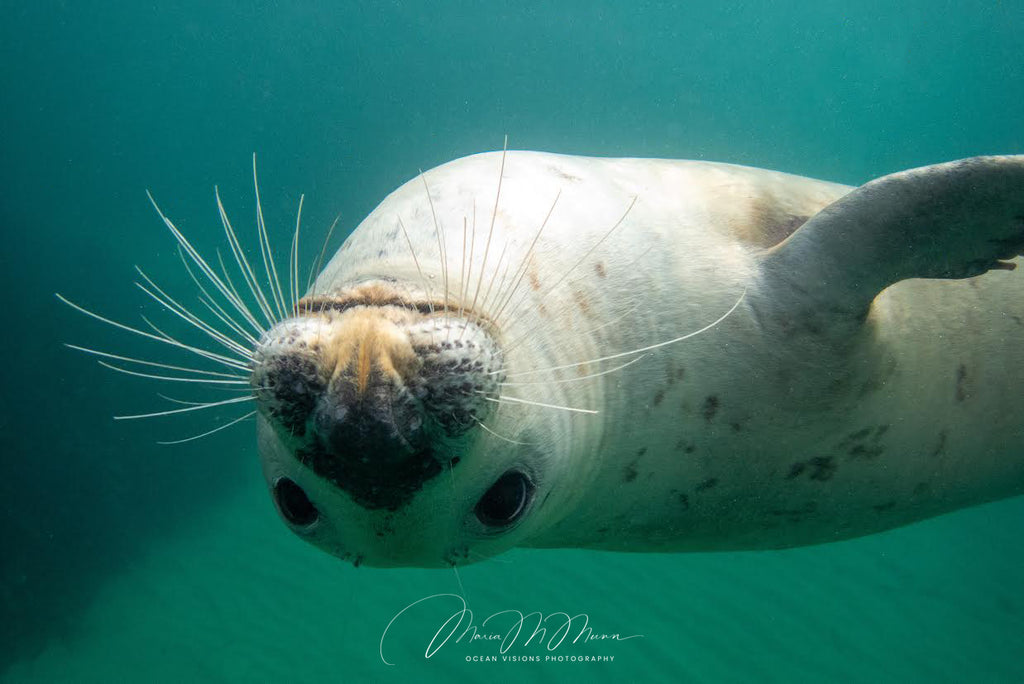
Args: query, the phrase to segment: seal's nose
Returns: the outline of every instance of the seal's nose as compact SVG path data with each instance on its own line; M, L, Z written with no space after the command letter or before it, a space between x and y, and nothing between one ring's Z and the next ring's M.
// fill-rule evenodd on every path
M423 448L425 441L423 408L410 391L393 378L376 375L361 392L348 382L334 383L318 406L314 423L318 439L349 468L358 468L371 463L383 468L397 467Z

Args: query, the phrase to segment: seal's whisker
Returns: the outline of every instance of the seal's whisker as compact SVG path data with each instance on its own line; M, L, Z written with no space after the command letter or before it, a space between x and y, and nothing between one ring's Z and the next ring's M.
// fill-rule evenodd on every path
M153 367L158 367L164 369L225 378L238 379L244 379L244 376L233 374L178 366L151 361L118 355L68 343L64 344L68 347L89 354L111 359Z
M241 361L196 347L189 346L189 350L205 358L209 358L212 360L221 360L231 362L230 364L225 364L249 372L250 368L248 364ZM181 342L158 327L151 321L146 316L142 315L141 318L156 334L174 342Z
M128 420L158 417L207 409L230 404L239 403L246 401L253 401L256 397L250 396L239 397L182 408L150 413L118 416L114 416L114 420Z
M424 173L421 168L420 173L420 178L423 184L430 209L439 251L439 256L442 272L442 281L444 292L444 312L448 313L449 287L446 241L442 227L437 218L434 205Z
M274 322L278 322L286 318L284 297L277 271L275 262L262 210L261 196L259 190L256 165L256 156L254 152L253 157L253 178L257 216L257 228L264 268L268 280L268 284L277 312L277 317Z
M466 276L465 272L466 266L467 226L467 217L463 215L462 248L459 285L459 299L458 317L462 318L464 311L464 291Z
M315 283L314 276L320 273L327 248L336 226L340 220L340 213L333 221L328 230L318 256L310 270L307 278L306 291L310 291L313 287ZM315 297L315 290L313 294Z
M497 433L478 419L474 417L474 421L478 424L477 425L493 436L506 442L517 445L529 446L533 444L530 443L514 440Z
M215 195L220 219L229 245L237 265L250 292L254 298L268 328L273 325L273 315L268 301L243 250L224 207L219 192L219 188L215 186ZM261 332L266 329L256 321L255 317L241 298L236 294L234 298L228 297L237 310L248 319L253 327Z
M507 277L511 261L505 262L506 255L508 252L511 240L507 238L492 273L488 281L488 286L481 301L479 309L474 311L474 322L478 324L482 319L482 312L488 310L490 295L496 281L498 281L498 275L501 270L501 266L504 261L506 265L498 290L499 292Z
M167 216L162 211L150 192L147 189L147 195L164 224L170 230L180 246L221 293L229 301L244 315L248 311L243 302L232 296L231 292L200 254Z
M179 245L178 254L184 268L202 295L198 299L220 320L232 330L252 345L256 345L257 339L252 335L217 303L216 299L210 294L195 275L184 256L183 252ZM218 251L217 256L223 271L223 262ZM228 278L227 284L234 293L234 287Z
M504 310L508 305L517 291L521 284L533 255L533 251L557 204L561 194L561 189L559 189L533 240L529 246L517 270L513 276L512 284L506 295L499 299L500 305L492 317L496 325L501 326L500 317Z
M479 275L477 279L477 283L472 303L470 307L471 311L477 311L476 306L482 284L483 276L485 272L494 230L504 174L504 170L507 153L507 134L504 141L497 187L492 215ZM468 316L464 322L463 331L463 335L469 323Z
M397 216L398 223L406 239L408 246L419 276L425 287L427 296L429 309L432 315L434 313L434 308L432 302L433 298L429 282L424 276L420 266L419 261L406 228L400 216Z
M468 318L465 314L465 305L468 297L471 280L471 275L475 253L476 221L476 199L474 196L472 204L472 218L470 234L470 239L469 258L467 262L465 280L462 286L462 290L460 294L460 308L459 317L465 321L459 336L460 342L465 335L468 324Z
M298 248L300 232L301 217L304 200L304 194L301 193L297 213L295 231L292 238L289 262L289 275L290 315L295 315L297 312L297 306L300 295L298 291Z
M598 410L571 407L544 403L515 397L511 397L503 394L498 399L484 395L484 399L496 403L504 403L508 402L554 409L587 414L598 414ZM485 394L481 390L479 394Z
M244 385L248 386L248 380L244 379L233 380L227 379L196 378L192 378L173 376L166 376L139 372L120 367L104 361L97 361L100 365L112 370L133 376L167 381L186 382L215 385Z
M257 412L254 410L239 417L229 422L203 433L179 440L165 441L159 441L156 443L163 445L175 445L197 440L228 428L236 424L254 416Z
M76 310L88 316L119 329L150 339L183 349L199 356L232 368L248 372L248 366L231 358L182 343L158 330L158 334L152 334L99 315L72 302L58 293L54 293L56 297ZM156 328L144 318L150 326Z
M545 385L562 384L586 380L616 372L636 363L645 357L645 353L627 362L609 369L576 377L557 380L522 381L516 382L502 382L498 385L505 387L509 387L535 385Z
M249 350L215 329L200 319L175 300L168 295L151 280L140 268L136 267L137 271L153 290L138 282L134 284L169 311L173 313L223 346L244 358L252 358Z
M611 234L623 224L638 200L638 196L634 196L625 211L615 224L607 231L550 287L535 301L542 301L561 285L575 269L579 267ZM511 342L509 346L513 346L523 339L532 335L535 330L544 323L541 323L533 327L518 339ZM514 315L518 308L526 298L525 296L509 313L510 324L515 322Z
M258 340L242 328L226 314L218 304L207 296L200 296L199 301L216 317L253 346L257 345Z
M696 336L708 331L715 327L731 315L739 306L746 294L746 287L740 296L727 312L711 323L691 333L658 343L594 359L543 369L534 369L510 373L506 373L507 377L515 377L537 373L572 368L583 365L611 360L649 351L677 343Z

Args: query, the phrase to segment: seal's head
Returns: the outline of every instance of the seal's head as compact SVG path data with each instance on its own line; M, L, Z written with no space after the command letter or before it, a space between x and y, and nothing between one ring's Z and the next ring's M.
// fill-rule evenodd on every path
M378 566L444 566L466 562L473 540L491 541L514 528L532 501L535 474L516 466L500 466L504 458L488 462L477 450L481 421L485 420L503 378L503 355L485 320L443 309L445 305L411 297L383 280L359 284L328 296L313 296L300 300L295 317L284 320L264 334L255 351L251 381L259 409L260 450L264 471L276 505L287 524L301 537L343 559ZM478 552L489 555L504 548Z

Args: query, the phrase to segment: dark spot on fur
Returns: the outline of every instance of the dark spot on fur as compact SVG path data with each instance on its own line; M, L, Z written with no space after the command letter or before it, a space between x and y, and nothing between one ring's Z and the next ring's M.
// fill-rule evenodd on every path
M947 439L947 430L941 430L938 434L938 441L936 446L933 450L931 454L932 457L936 457L944 453L946 447Z
M598 535L604 535L611 531L609 527L602 527L597 530Z
M836 471L837 467L831 457L815 457L807 461L812 470L809 475L809 479L816 481L822 482L830 480Z
M599 278L606 278L606 270L604 264L601 262L597 262L595 265L595 271Z
M677 492L677 499L679 504L683 510L689 510L690 507L688 495L681 492Z
M637 464L635 460L624 468L622 480L625 483L629 483L635 481L639 472L636 466Z
M720 403L718 397L715 395L710 395L705 400L702 407L702 414L706 422L709 422L713 420L718 410Z
M648 449L648 447L642 447L638 450L636 455L638 459L642 457L647 453Z
M847 446L852 443L862 440L870 434L873 428L868 427L849 434L847 436L841 444L841 446Z
M837 469L837 465L832 457L814 457L805 462L797 462L792 465L786 479L795 479L806 472L809 480L820 482L825 482L831 479Z
M913 492L913 496L918 498L927 496L931 494L931 487L929 483L925 482L920 482L915 485Z
M877 457L884 453L884 448L880 445L869 445L859 444L852 447L849 452L850 459L860 459L869 460Z
M657 391L653 398L653 405L657 406L661 404L665 397L665 390L663 389Z
M957 369L956 374L956 382L955 397L957 402L963 402L968 397L968 393L965 384L967 377L967 370L965 364L960 364Z
M738 432L742 430L742 424L738 422L733 422L729 424L731 428L734 432Z
M896 507L897 503L895 500L891 500L882 504L872 506L873 510L879 513L890 511Z
M839 444L839 448L847 451L851 459L872 459L881 455L885 449L880 440L890 428L890 424L883 424L875 428L867 427L847 435Z
M719 481L718 478L709 478L699 483L695 488L695 492L700 492L708 490L713 488L717 486Z

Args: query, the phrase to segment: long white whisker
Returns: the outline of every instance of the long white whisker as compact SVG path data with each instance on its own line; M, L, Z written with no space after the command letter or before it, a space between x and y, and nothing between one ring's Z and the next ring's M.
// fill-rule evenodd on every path
M234 297L231 292L209 265L174 224L162 211L150 192L147 189L147 195L164 224L170 230L180 246L210 281L221 293L244 316L248 311L243 302Z
M200 434L184 439L168 441L159 441L156 443L163 445L169 445L180 444L200 439L230 427L255 415L256 411L254 410L221 426Z
M289 279L289 288L291 295L291 315L295 315L299 312L297 306L300 295L298 290L299 286L298 248L299 244L301 217L304 200L304 193L300 197L296 220L296 227L292 242Z
M519 266L513 276L513 283L508 292L503 298L499 300L501 302L493 317L496 324L500 326L499 317L512 299L519 287L525 275L531 258L536 245L553 212L561 194L561 189L559 189L541 225L528 248Z
M142 414L114 416L114 420L127 420L140 419L165 416L207 409L230 404L239 403L246 401L252 401L256 398L252 396L244 396L230 399L177 409L173 409L165 411Z
M444 293L444 306L443 311L447 314L448 310L449 290L449 285L447 255L447 244L443 229L437 218L435 209L426 180L425 175L421 168L420 173L420 177L423 183L431 213L439 249L439 255L441 262Z
M543 369L534 369L512 373L506 373L507 377L514 377L577 367L583 365L611 360L646 352L680 342L699 335L712 329L731 315L739 306L746 294L746 287L738 299L727 312L713 322L700 329L679 337L662 342L623 352L594 359ZM491 371L492 375L503 371Z
M496 221L497 209L499 204L504 172L505 163L507 154L507 134L505 138L501 160L498 183L487 240L485 244L485 249L473 301L470 308L475 312L485 270ZM468 318L463 331L468 323Z
M191 313L177 302L168 296L147 277L142 271L138 270L140 274L156 291L151 290L141 283L135 282L136 286L169 311L199 330L226 348L245 359L251 359L251 351L217 331Z
M541 407L588 414L598 414L597 410L579 408L550 404L503 395L497 399L490 397L484 395L484 399L495 403L502 403L509 402Z
M617 229L622 225L638 200L638 196L634 196L625 211L616 223L598 240L550 287L535 301L541 302L564 282L573 271L577 268ZM509 313L509 319L513 316L518 308L527 298L523 297L518 303ZM524 337L532 334L532 333L537 326L525 334ZM516 344L520 340L516 339L510 344Z
M489 279L488 286L480 303L479 309L474 311L476 323L482 320L482 312L487 310L491 292L495 283L498 279L498 274L504 261L509 249L511 240L507 238L499 256L491 276ZM511 263L511 258L506 264L499 289L500 290L507 277L509 268Z
M71 307L88 316L119 329L150 339L183 349L199 356L233 368L247 372L251 370L246 365L228 357L185 344L161 332L160 335L155 335L101 316L74 303L55 292L56 297Z
M204 370L172 365L128 357L83 347L68 343L64 343L67 347L75 350L94 355L115 360L171 370L232 379L244 379L244 376L214 371Z
M334 220L329 228L318 257L314 263L315 267L311 267L307 280L306 291L310 291L314 283L314 276L320 273L325 255L326 249L332 236L336 226L341 218L339 214ZM315 297L315 290L313 294Z
M275 322L286 319L284 298L277 272L272 250L262 211L262 205L257 176L256 157L254 152L253 157L253 177L257 214L257 226L265 271L268 279L268 286L271 292L278 316Z
M467 228L467 220L465 216L463 218L463 229L462 250L460 271L459 292L459 304L458 317L461 318L464 310L464 292L466 277L465 271L466 266Z
M253 296L268 328L274 325L274 317L267 299L261 288L253 270L246 257L228 216L219 193L219 188L215 186L215 196L219 214L228 242L237 265L250 292ZM236 295L235 299L228 301L237 302L236 308L251 321L251 325L261 333L265 328L256 321L255 317L244 303L242 299Z
M217 303L204 293L205 296L200 296L199 301L217 318L233 331L241 336L253 346L258 345L258 340L250 334L230 317Z
M504 382L498 383L504 387L538 385L561 384L586 380L616 372L636 363L647 356L643 354L627 362L609 369L576 377L557 380L522 381L518 382Z
M198 279L184 257L184 254L179 245L178 253L184 268L202 295L199 299L215 316L236 333L253 345L257 343L256 339L240 324L223 309L210 294ZM218 251L217 255L223 271L224 266ZM228 280L227 285L234 292L234 285Z
M474 417L474 421L478 424L477 425L495 437L511 444L527 446L532 444L530 443L514 440L499 434Z
M212 385L248 385L248 381L244 379L235 380L221 379L197 378L191 378L172 376L166 376L144 373L123 368L104 361L97 361L100 365L112 370L129 375L145 378L169 381L197 383Z
M219 248L215 248L215 252L222 276L225 283L228 287L232 294L237 300L242 301L242 300L229 274L223 259ZM248 316L243 315L243 319L255 330L257 334L262 334L263 328L259 326L258 322L250 315ZM204 288L200 287L201 291ZM210 297L211 301L214 298ZM189 270L191 274L191 269L187 269Z
M410 238L408 233L400 216L397 219L410 250L410 252L420 278L424 285L427 294L428 304L431 314L435 313L432 301L433 297L428 280L424 276Z

